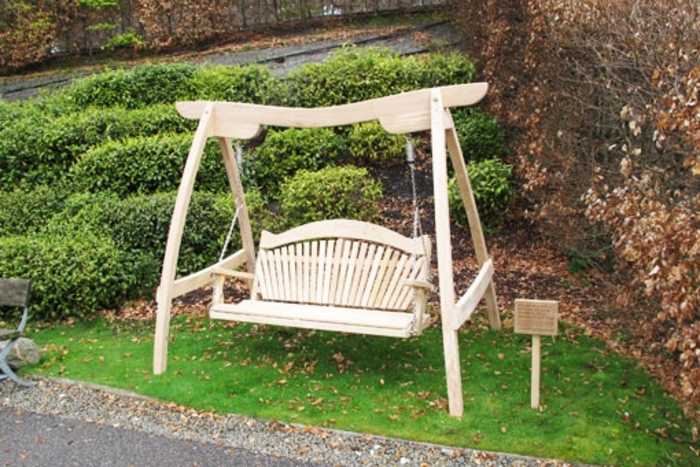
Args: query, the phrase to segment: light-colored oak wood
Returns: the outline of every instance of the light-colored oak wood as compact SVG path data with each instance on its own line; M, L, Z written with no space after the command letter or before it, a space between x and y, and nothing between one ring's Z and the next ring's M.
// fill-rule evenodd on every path
M481 268L475 279L473 280L465 294L459 299L455 307L455 320L452 324L454 329L457 330L471 317L486 292L488 287L491 282L494 271L492 259L489 259Z
M466 165L456 131L453 127L447 131L447 147L454 170L459 192L467 215L470 232L478 263L482 267L489 257L477 207L468 174L468 170ZM501 323L494 283L492 279L485 294L489 323L491 328L497 330L501 329ZM446 112L450 120L453 120L448 109Z
M273 284L266 284L265 274L267 269L259 258L260 277L255 283L267 285L260 288L258 295L264 300L278 300L291 302L384 309L395 309L406 310L413 304L412 285L401 283L399 275L404 274L408 279L415 280L416 285L430 288L426 265L427 258L423 254L415 261L409 262L409 255L400 251L380 245L357 241L349 241L342 239L313 241L307 249L315 254L315 244L319 242L321 255L318 259L304 257L299 243L285 245L272 250L261 249L259 254L266 258L272 255L279 259L278 269L283 271L282 282L277 284L277 288L286 290L288 283L290 291L295 288L299 289L299 294L285 292L281 297L275 297ZM400 306L388 307L389 299L389 292L395 293L397 288L401 290L400 300L396 301ZM304 285L306 273L309 277L308 286ZM312 270L305 273L304 264ZM292 255L291 251L298 251L298 255ZM236 275L247 278L249 276L238 274ZM392 281L396 283L391 290ZM310 290L302 291L306 286ZM365 257L360 257L366 250ZM273 277L268 282L275 282Z
M243 187L241 180L240 173L236 160L236 156L229 138L218 138L220 148L222 152L222 157L230 187L234 197L235 205L238 211L238 222L241 238L243 248L247 255L246 264L249 273L253 273L256 264L255 255L255 245Z
M199 119L207 105L212 105L216 112L217 117L213 126L213 134L217 136L249 139L256 136L263 125L302 128L339 126L374 120L378 120L385 130L391 133L405 133L429 130L431 126L431 114L429 102L430 88L355 103L321 108L297 108L266 106L242 103L197 101L189 102L178 102L175 107L184 118ZM472 105L480 101L485 95L488 89L487 83L470 83L439 88L444 97L445 108ZM451 127L450 121L442 121L443 128Z
M315 305L245 300L235 304L218 304L210 308L210 317L214 319L220 319L316 329L331 330L342 332L357 332L356 328L361 328L363 333L401 337L407 337L411 335L412 314L379 310L359 309L353 309L323 305ZM367 332L370 328L375 332Z
M435 233L437 249L439 287L440 291L440 303L442 320L443 345L448 393L449 415L458 416L463 416L463 400L458 338L457 332L452 326L455 305L454 296L454 286L449 216L449 208L447 182L447 161L444 120L445 108L440 90L435 88L431 93L431 137L435 218Z
M541 362L541 337L538 335L532 335L532 353L531 384L531 407L534 409L538 409L540 405L540 376L541 370L540 366Z
M178 103L177 108L183 116L200 120L184 171L171 223L158 296L158 311L154 349L154 373L165 372L171 300L178 294L215 282L211 317L324 330L404 337L418 334L432 321L426 311L426 295L430 288L430 238L409 239L382 227L357 221L335 220L313 223L276 235L264 231L257 261L240 176L229 138L250 138L258 134L263 125L302 127L334 126L376 120L389 132L402 133L431 129L436 236L444 353L450 414L460 416L463 412L457 328L483 295L486 299L491 327L500 327L493 277L493 264L489 257L469 180L449 108L473 104L482 99L488 89L485 82L422 90L341 106L316 109L297 109L236 103L188 102ZM218 136L232 192L244 219L240 223L243 249L216 265L175 281L175 271L182 231L195 177L206 141L209 136ZM455 298L447 191L447 153L451 158L481 269L476 281L456 305ZM251 299L236 305L223 304L223 277L230 275L250 279L250 275L232 269L246 264L253 279Z
M543 335L554 336L558 334L559 305L559 301L546 300L516 299L514 303L514 332L521 334Z
M170 294L171 300L175 298L197 289L208 285L212 283L214 279L212 274L216 268L233 269L240 267L245 263L246 257L245 252L241 249L219 262L202 270L192 273L187 276L178 279L173 282ZM161 296L160 289L156 295Z
M180 245L189 204L197 172L199 167L206 142L211 133L213 117L213 104L207 104L202 110L200 120L188 155L173 211L164 257L161 279L157 301L158 302L154 343L154 352L153 369L155 374L162 374L167 368L167 349L169 333L170 311Z
M406 237L385 227L361 221L345 219L332 219L305 224L276 235L267 231L262 232L260 242L260 248L267 249L273 249L283 245L309 240L342 238L352 240L359 240L376 243L392 247L411 254L422 254L424 250L423 239Z

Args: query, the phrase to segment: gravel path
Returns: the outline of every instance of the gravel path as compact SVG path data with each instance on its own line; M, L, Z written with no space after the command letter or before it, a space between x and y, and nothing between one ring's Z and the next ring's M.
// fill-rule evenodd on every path
M4 421L7 408L59 417L71 421L76 430L89 430L88 423L124 430L118 435L127 438L142 432L152 437L153 441L181 440L198 443L213 443L216 447L240 450L253 458L273 462L270 458L325 465L391 465L436 466L459 465L517 466L568 465L554 461L542 460L521 456L464 449L458 449L355 433L261 420L232 414L222 415L201 412L124 392L96 386L56 380L40 379L34 388L22 389L10 383L0 384L0 420ZM197 448L218 455L205 446ZM217 465L216 460L202 465ZM0 430L0 446L4 444Z

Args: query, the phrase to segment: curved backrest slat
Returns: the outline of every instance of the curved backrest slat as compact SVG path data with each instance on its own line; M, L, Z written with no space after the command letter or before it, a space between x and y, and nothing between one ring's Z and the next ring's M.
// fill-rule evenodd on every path
M416 238L409 238L384 227L366 222L344 219L335 219L315 222L300 226L279 234L274 234L264 230L261 235L260 249L274 249L281 246L304 241L328 238L339 238L351 240L358 240L382 244L414 255L424 255L426 250L425 245L428 240L427 236Z
M402 311L412 308L415 295L413 288L403 283L408 279L428 280L429 275L430 241L427 235L417 239L408 238L386 228L365 222L350 220L327 220L304 225L276 235L265 231L262 235L256 269L256 290L259 297L265 300Z
M247 139L254 137L263 125L286 127L306 128L339 126L376 120L390 133L408 133L430 129L430 99L431 89L423 89L344 105L315 108L296 108L229 102L189 101L176 103L177 110L184 118L199 119L207 105L211 104L213 109L212 135L217 136ZM469 83L440 87L444 108L467 106L477 103L487 94L488 83Z

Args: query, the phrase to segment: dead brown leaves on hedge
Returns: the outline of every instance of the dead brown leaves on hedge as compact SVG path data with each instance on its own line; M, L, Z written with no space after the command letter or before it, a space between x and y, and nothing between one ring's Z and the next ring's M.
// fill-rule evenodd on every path
M651 358L671 354L674 382L665 381L692 405L700 402L700 51L700 4L693 0L621 0L613 2L605 0L470 1L460 17L467 33L477 39L485 79L493 84L489 106L511 130L513 151L512 158L522 189L522 212L564 250L596 253L611 245L615 253L614 269L608 277L616 297L613 307L631 316L625 322L639 349Z

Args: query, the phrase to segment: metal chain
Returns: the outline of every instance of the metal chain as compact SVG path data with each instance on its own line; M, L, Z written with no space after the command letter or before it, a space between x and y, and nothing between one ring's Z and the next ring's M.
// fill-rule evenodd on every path
M415 152L413 144L411 140L407 138L406 147L406 159L409 169L412 191L412 200L414 212L413 215L413 237L415 238L423 235L423 231L421 222L417 196L416 171L415 166Z

